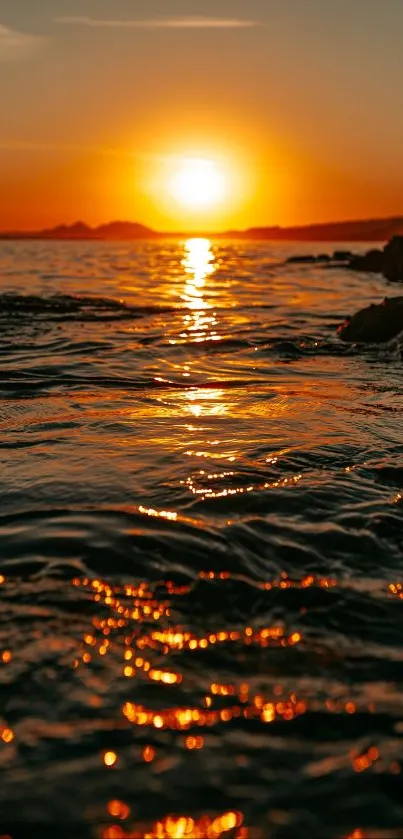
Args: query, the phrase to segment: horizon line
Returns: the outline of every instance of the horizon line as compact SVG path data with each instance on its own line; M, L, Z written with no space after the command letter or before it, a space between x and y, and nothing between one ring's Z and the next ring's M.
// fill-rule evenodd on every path
M386 225L393 223L402 224L402 235L403 233L403 209L401 214L375 217L313 222L284 225L276 224L253 224L243 228L225 228L218 230L185 229L169 230L159 230L139 222L127 220L116 219L98 224L89 224L81 220L70 223L62 222L40 228L12 228L0 229L0 238L26 237L45 238L55 234L62 229L68 234L70 230L73 234L75 228L81 228L83 234L77 238L91 238L89 234L95 234L105 228L116 226L137 228L143 230L145 234L157 237L172 237L179 236L210 237L233 234L239 235L261 231L285 233L293 231L308 231L312 229L322 229L346 226L352 226L378 224Z

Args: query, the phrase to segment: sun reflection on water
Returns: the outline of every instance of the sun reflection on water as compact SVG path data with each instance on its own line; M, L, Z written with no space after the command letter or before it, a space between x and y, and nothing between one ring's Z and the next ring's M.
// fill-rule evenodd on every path
M193 238L186 241L184 248L184 256L181 263L185 273L185 284L181 295L181 299L189 311L183 317L184 329L180 336L183 339L191 340L195 342L203 342L207 340L219 340L220 337L214 327L217 325L216 313L212 311L212 305L205 298L207 279L215 273L216 269L213 252L210 240L202 238Z
M181 263L185 273L185 283L181 298L187 309L183 317L183 330L180 335L181 340L194 343L202 343L208 341L218 341L222 339L217 330L218 323L216 311L206 297L208 279L214 275L217 267L211 241L205 238L191 238L184 244L184 255ZM221 415L227 413L227 407L223 402L224 390L212 388L198 389L184 392L187 408L194 417ZM190 376L189 367L185 365L183 376Z
M210 240L201 238L188 239L185 245L185 253L182 262L186 275L186 284L182 298L189 307L193 309L210 308L209 304L203 299L203 290L206 284L206 279L215 272L214 255L211 246Z
M220 389L199 389L186 391L185 395L190 413L195 417L208 416L219 416L227 413L228 407L223 401L224 395L224 390Z

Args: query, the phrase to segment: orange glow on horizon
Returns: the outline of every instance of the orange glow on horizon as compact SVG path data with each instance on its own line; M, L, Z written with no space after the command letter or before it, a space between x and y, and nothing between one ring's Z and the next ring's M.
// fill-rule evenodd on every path
M271 3L260 3L256 19L241 25L180 25L163 19L134 25L115 9L115 20L91 20L91 14L67 25L45 11L31 33L32 18L27 3L17 4L9 25L25 35L27 53L17 38L5 46L7 63L2 105L4 116L0 139L0 176L2 188L0 230L39 229L81 219L92 226L119 219L137 222L157 230L192 234L270 225L291 226L342 220L399 216L402 212L401 138L402 118L394 106L400 95L400 46L398 37L403 19L402 4L394 3L390 16L373 1L364 44L359 3L333 3L335 14L316 15L315 4L295 1L279 15L271 14ZM227 185L220 201L217 186L195 205L180 188L184 203L171 194L169 183L184 160L212 161ZM349 39L344 41L343 68L335 46L344 36L347 21L344 5L349 9ZM395 113L395 130L373 115ZM71 55L78 57L72 69Z
M291 143L285 136L269 139L257 137L243 125L233 125L233 134L239 138L235 153L233 143L224 135L215 141L178 140L170 143L168 138L156 145L153 136L143 137L149 148L148 152L137 151L127 138L118 147L109 151L93 149L59 150L33 149L11 154L2 184L4 200L0 209L0 230L37 230L62 223L71 224L80 219L93 226L119 219L141 223L157 231L170 233L199 234L274 225L287 226L391 214L389 193L373 190L370 184L329 169L318 156L314 157ZM164 125L158 128L158 137L164 136ZM395 199L395 210L398 215L400 197Z

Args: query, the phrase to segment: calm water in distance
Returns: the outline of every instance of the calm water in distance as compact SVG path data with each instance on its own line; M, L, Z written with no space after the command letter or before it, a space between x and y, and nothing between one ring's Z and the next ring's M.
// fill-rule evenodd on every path
M147 244L4 242L0 244L0 768L0 828L14 838L25 825L51 824L60 838L82 826L83 836L117 839L129 836L248 839L389 839L403 836L402 753L403 612L402 509L403 484L402 359L396 346L362 349L340 343L335 328L355 309L400 292L379 277L310 265L284 265L291 253L332 251L335 246L195 240Z

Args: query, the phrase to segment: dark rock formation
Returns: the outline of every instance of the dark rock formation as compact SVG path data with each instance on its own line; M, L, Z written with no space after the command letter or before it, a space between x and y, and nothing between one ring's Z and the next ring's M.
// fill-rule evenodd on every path
M367 272L382 273L384 261L384 256L383 251L375 249L361 256L356 256L351 259L348 264L348 267L353 270Z
M304 264L329 263L346 264L355 259L355 255L349 251L336 251L332 255L321 253L317 255L297 255L289 257L286 261L287 263Z
M318 255L297 255L289 257L286 262L290 264L325 264L331 267L345 267L355 271L375 273L381 273L391 282L403 282L403 236L396 236L382 249L373 249L362 255L358 255L346 250L337 250L331 255L322 253Z
M320 261L319 258L313 255L296 255L288 258L286 262L290 264L311 264Z
M374 249L363 255L352 258L348 263L348 268L353 270L367 272L382 273L389 281L394 282L403 283L403 236L395 236L391 240L382 250Z
M382 272L386 278L392 282L403 282L403 236L394 236L391 240L385 247L383 253L383 261Z
M339 337L344 341L352 343L386 343L399 335L403 330L403 296L388 299L386 297L382 304L374 304L359 311L338 328Z
M333 252L332 260L337 261L347 262L348 261L354 258L354 254L350 251L341 251L337 250Z

